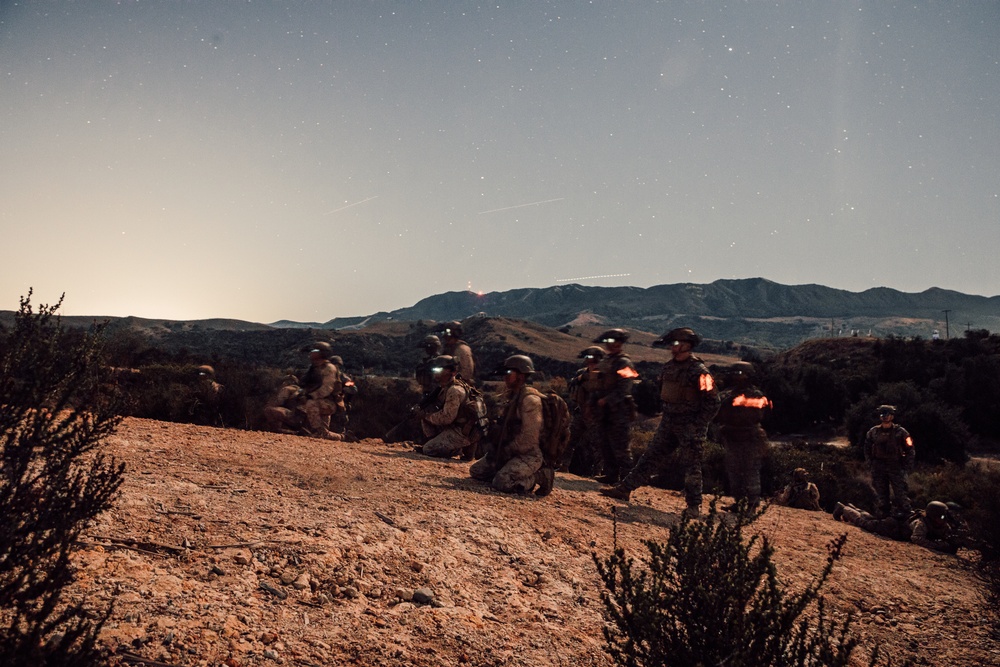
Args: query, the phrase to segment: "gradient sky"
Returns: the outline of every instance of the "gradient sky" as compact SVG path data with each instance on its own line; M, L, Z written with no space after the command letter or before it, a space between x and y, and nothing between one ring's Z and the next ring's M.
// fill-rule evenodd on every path
M785 284L817 283L855 292L882 285L914 293L935 286L989 297L1000 292L1000 2L781 1L773 2L594 1L400 2L17 2L0 0L0 309L12 310L31 286L37 303L52 303L65 291L63 314L188 319L230 317L254 321L319 321L405 307L436 293L457 290L493 291L568 283L638 286L760 276Z

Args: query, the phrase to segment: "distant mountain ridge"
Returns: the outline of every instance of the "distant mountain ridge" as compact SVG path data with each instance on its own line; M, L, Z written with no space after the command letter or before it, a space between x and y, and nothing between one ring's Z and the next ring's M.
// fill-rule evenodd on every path
M187 330L257 331L271 329L306 329L366 330L384 323L461 320L478 315L521 319L554 328L572 331L596 325L623 327L657 334L676 326L691 326L707 338L765 347L791 347L806 339L837 335L914 336L930 338L937 329L941 336L956 335L968 328L1000 331L1000 296L985 297L936 288L913 294L882 287L856 293L815 284L787 286L763 278L717 280L709 284L681 283L648 287L598 287L573 284L478 294L470 291L448 292L428 297L407 308L354 317L338 317L323 323L282 320L267 325L228 319L181 321L135 318L63 317L63 321L70 326L85 326L95 321L110 320L114 328L141 328L166 334ZM0 311L0 325L13 321L12 311Z
M919 293L906 293L882 286L857 293L813 284L789 286L761 278L719 280L709 284L682 283L649 287L593 287L574 284L479 294L472 292L448 292L423 299L411 307L354 318L336 318L320 325L324 328L353 328L387 320L461 320L480 313L490 316L517 317L553 327L572 327L580 321L632 328L657 333L673 326L692 326L708 337L758 345L788 346L812 337L849 333L931 337L935 328L945 337L947 325L954 333L966 327L995 330L1000 329L1000 296L986 297L935 288ZM945 323L945 310L950 314L950 324Z

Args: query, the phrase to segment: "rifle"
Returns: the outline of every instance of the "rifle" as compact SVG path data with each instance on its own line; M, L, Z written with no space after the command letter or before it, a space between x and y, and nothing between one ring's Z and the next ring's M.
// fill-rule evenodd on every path
M405 417L388 431L384 439L387 442L396 442L398 437L411 431L412 422L416 419L418 414L435 403L442 388L438 386L422 395L419 401L410 408L406 417Z

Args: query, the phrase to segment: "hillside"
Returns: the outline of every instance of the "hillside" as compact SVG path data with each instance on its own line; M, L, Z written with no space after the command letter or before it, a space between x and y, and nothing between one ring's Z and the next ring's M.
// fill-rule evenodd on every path
M352 317L335 317L323 323L280 320L269 325L230 320L173 321L137 318L65 317L66 325L88 327L95 321L109 320L116 329L144 332L166 339L185 334L196 336L204 331L253 332L324 329L400 336L411 326L483 316L525 320L575 334L582 329L622 327L658 335L675 326L692 326L707 338L772 349L788 348L810 338L861 335L931 338L934 331L955 336L970 328L1000 331L1000 296L986 297L933 288L920 293L906 293L882 287L857 293L816 285L783 285L761 278L716 281L709 284L682 283L649 287L594 287L574 284L486 293L451 292L430 296L407 308ZM9 324L13 316L11 311L0 311L0 325Z
M101 637L131 664L164 665L492 665L611 665L603 651L600 585L590 554L609 554L615 538L633 555L642 555L641 540L663 538L684 504L678 493L641 488L627 504L597 495L595 481L560 474L553 494L545 499L501 495L468 478L466 462L433 460L375 439L348 445L288 436L128 419L108 444L110 451L128 463L126 483L118 505L86 532L77 559L81 569L69 593L77 599L117 605ZM1000 646L987 636L977 604L975 579L960 559L871 536L822 514L772 507L757 526L776 545L780 579L793 590L801 587L823 566L828 542L843 531L849 535L844 557L826 588L828 606L838 618L854 612L864 654L878 641L896 664L965 666L1000 664Z

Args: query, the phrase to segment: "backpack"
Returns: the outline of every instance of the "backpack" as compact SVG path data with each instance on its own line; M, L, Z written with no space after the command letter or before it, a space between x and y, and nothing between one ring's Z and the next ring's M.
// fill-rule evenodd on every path
M543 467L558 468L569 442L570 434L571 413L565 400L560 395L550 390L545 392L538 392L542 400L543 425L539 440L539 446L543 455Z
M466 398L460 406L457 420L463 422L462 433L469 437L471 444L475 444L489 432L490 424L488 409L482 392L478 389L460 378L456 378L456 383L465 390Z

